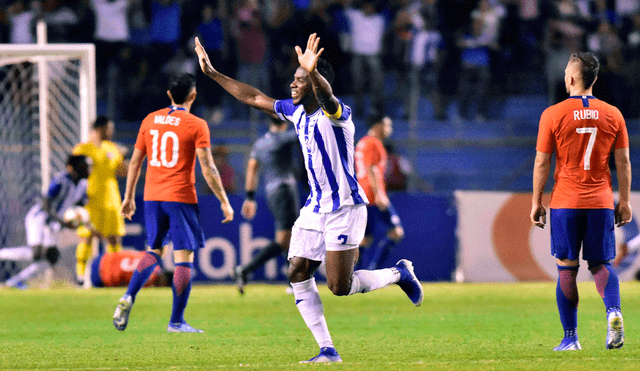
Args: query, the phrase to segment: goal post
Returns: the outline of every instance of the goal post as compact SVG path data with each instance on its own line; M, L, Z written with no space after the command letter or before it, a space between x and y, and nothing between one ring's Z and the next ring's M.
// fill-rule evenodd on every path
M46 191L52 177L58 172L64 170L67 157L77 143L88 140L90 126L96 115L96 91L95 48L94 44L0 44L0 169L0 247L22 245L25 239L24 218L28 210L42 193Z

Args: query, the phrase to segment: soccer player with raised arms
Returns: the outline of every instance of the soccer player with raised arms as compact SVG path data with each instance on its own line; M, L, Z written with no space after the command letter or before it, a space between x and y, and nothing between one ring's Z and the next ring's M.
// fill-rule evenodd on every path
M274 117L292 122L301 144L311 191L293 227L288 257L290 264L288 275L293 288L296 305L306 324L320 347L320 353L306 362L342 362L335 348L326 323L323 306L313 275L322 262L326 262L327 283L330 290L336 295L342 296L369 292L397 282L416 306L422 304L423 290L413 271L412 263L407 260L400 260L394 267L371 271L365 270L353 271L358 255L358 246L364 236L367 198L357 181L354 166L354 126L351 116L351 110L333 95L331 85L334 75L331 65L319 57L324 49L317 50L320 39L314 34L310 34L304 53L299 46L295 47L300 66L295 73L291 86L291 99L275 100L253 87L223 75L214 69L205 50L196 37L196 50L202 71L214 80L237 99Z
M185 74L171 80L167 94L171 100L171 106L151 113L142 121L128 171L125 194L122 205L122 215L129 219L136 211L135 188L139 178L142 162L146 156L148 160L144 194L144 205L148 250L133 274L127 291L119 301L113 317L114 326L120 331L125 330L137 294L161 260L163 242L168 232L174 245L175 269L173 279L173 308L167 332L203 332L186 323L183 316L191 288L191 273L195 251L204 246L204 237L200 223L195 184L195 159L197 155L206 182L221 203L221 207L224 217L223 223L231 222L234 215L213 159L210 147L210 133L206 122L189 112L196 97L195 75Z
M623 320L620 307L619 282L610 262L615 256L614 224L620 227L630 222L632 217L630 202L631 167L629 157L629 141L625 122L618 108L592 97L592 88L599 70L599 60L591 53L578 53L571 55L565 70L565 85L570 98L546 109L540 119L533 176L533 196L530 217L534 225L544 229L546 222L546 210L542 203L542 195L549 172L551 153L556 152L555 182L550 203L551 253L557 258L558 276L556 296L564 337L561 343L553 349L559 351L581 349L577 332L578 292L576 278L579 267L579 254L581 250L594 279L597 290L604 301L608 325L606 341L606 349L621 348L624 342ZM619 188L619 203L614 207L609 158L612 151L615 159Z

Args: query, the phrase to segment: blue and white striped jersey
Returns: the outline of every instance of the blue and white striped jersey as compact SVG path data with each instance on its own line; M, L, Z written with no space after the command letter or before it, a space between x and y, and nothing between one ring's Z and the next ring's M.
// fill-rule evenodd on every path
M50 207L61 219L63 216L65 211L70 207L77 205L82 205L86 204L87 198L86 190L87 190L87 179L81 179L76 185L68 172L61 172L54 177L45 196L50 200ZM41 202L37 202L32 208L33 211L37 210L37 213L44 213Z
M291 98L287 100L277 100L274 104L274 110L280 118L292 122L295 128L303 153L305 165L311 190L303 208L308 208L315 213L324 213L334 211L345 205L367 204L368 200L355 175L354 158L354 137L355 127L351 117L351 109L340 101L339 111L330 117L321 108L311 114L306 114L302 105L294 105Z

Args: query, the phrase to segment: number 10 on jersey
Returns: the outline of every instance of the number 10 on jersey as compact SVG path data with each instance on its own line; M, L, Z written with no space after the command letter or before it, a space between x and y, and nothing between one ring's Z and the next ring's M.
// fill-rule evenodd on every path
M164 132L160 140L160 160L158 160L158 145L160 134L158 130L150 130L149 132L152 136L152 145L151 158L149 164L156 167L162 166L168 168L174 167L178 163L179 145L178 137L175 132L169 131ZM167 142L170 137L172 145L171 153L172 152L170 161L167 160Z

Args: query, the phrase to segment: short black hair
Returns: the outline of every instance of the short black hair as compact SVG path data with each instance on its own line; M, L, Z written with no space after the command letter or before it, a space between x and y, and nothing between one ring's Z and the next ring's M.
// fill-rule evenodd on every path
M174 103L179 104L184 104L188 96L191 91L196 85L196 79L194 75L190 73L185 73L179 76L173 77L170 81L169 86L169 90Z
M600 63L597 57L593 53L589 52L581 52L572 54L570 60L581 63L580 72L582 77L583 83L583 88L586 89L590 88L594 83L597 77L600 67Z
M67 160L67 165L71 166L73 169L77 171L81 166L88 166L89 162L87 156L81 155L69 155L68 159Z
M318 71L329 83L329 84L333 84L333 82L335 78L335 73L330 63L324 59L320 58L319 57L316 67Z
M108 123L112 120L110 118L104 115L101 115L97 117L93 124L93 128L96 129L107 127Z
M384 118L386 116L380 113L374 113L372 114L371 114L367 117L366 122L367 129L371 129L373 127L377 124L382 123L382 122Z

